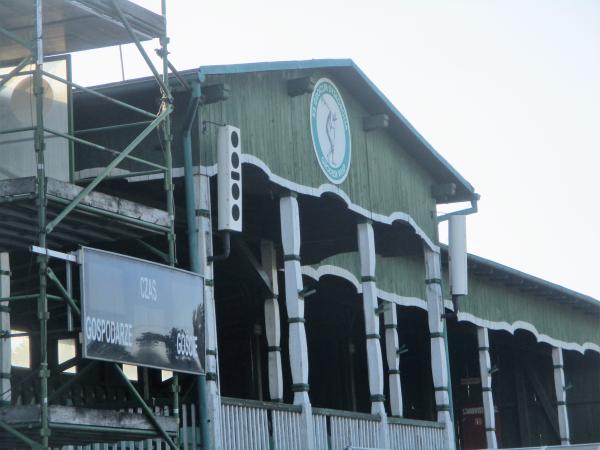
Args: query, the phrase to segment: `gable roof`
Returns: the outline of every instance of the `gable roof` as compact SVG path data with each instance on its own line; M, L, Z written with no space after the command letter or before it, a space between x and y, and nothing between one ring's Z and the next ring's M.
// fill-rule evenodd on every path
M213 65L203 66L198 69L188 70L179 73L185 78L191 80L203 79L207 76L229 75L279 71L324 69L330 71L340 83L346 86L361 103L373 114L387 114L390 122L388 130L401 144L405 150L428 170L439 184L453 183L456 187L456 194L447 200L451 202L468 201L479 198L472 185L445 159L430 144L410 123L354 62L350 59L317 59L315 60L264 62L226 65ZM148 77L140 79L103 85L96 88L114 93L142 89L152 82L152 78Z
M403 144L406 151L429 170L440 184L451 183L456 184L456 194L450 201L470 201L477 195L472 185L444 158L431 145L410 123L378 88L355 63L352 59L317 59L315 60L264 62L227 65L220 65L204 66L199 69L201 75L214 75L237 74L272 71L326 69L334 73L337 79L349 88L356 97L374 114L387 114L390 120L389 130L391 134Z

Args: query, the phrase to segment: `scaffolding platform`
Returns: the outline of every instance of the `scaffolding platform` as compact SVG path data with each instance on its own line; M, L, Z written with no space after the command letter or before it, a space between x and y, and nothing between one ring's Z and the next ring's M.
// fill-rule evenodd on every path
M65 218L48 238L48 245L55 249L70 248L95 242L111 242L123 239L139 239L150 235L165 234L169 231L168 212L114 196L98 192L92 190ZM35 176L0 181L0 251L8 251L30 247L37 239L38 228L37 205L37 184ZM83 189L79 186L47 177L47 216L50 221L59 214Z
M85 408L69 406L49 405L49 423L50 429L49 446L54 447L61 447L67 445L84 445L94 443L105 443L127 441L137 441L157 437L157 432L149 420L142 414L109 410ZM39 405L25 405L0 408L0 419L34 441L39 441L41 425L41 412ZM23 442L19 440L0 428L0 449L23 448ZM161 416L155 416L162 428L169 434L175 434L177 425L175 417Z
M110 1L100 0L44 0L43 5L43 25L45 30L44 43L44 53L46 57L61 54L134 42L119 19L116 11ZM19 0L0 0L0 26L25 41L33 38L35 27L34 2ZM157 38L164 34L165 27L163 17L126 0L116 0L123 14L130 22L133 30L140 41ZM0 35L0 62L15 60L28 56L28 50L13 39L7 36Z

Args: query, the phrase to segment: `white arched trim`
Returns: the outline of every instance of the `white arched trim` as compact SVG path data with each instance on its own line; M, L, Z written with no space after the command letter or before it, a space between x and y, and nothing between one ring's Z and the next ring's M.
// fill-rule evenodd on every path
M458 321L465 321L475 325L487 328L491 330L502 330L513 334L518 330L524 330L533 334L538 342L546 343L554 347L560 348L564 350L571 350L583 353L588 350L595 351L600 353L600 346L596 344L588 342L581 344L566 342L548 336L539 332L533 324L523 321L516 321L512 323L491 321L477 317L469 313L458 311Z
M405 223L412 227L415 232L432 251L439 253L440 249L408 213L400 212L394 212L389 215L375 213L352 202L349 195L337 186L329 183L325 183L316 188L297 183L273 173L266 163L254 155L242 153L241 157L242 163L253 165L263 171L271 182L290 190L301 194L319 197L326 193L335 195L345 202L349 210L376 222L390 225L397 221ZM76 180L96 176L104 168L94 168L77 171L75 175ZM217 164L207 166L195 166L193 170L198 171L203 175L212 176L217 175ZM142 175L129 178L129 182L144 181L163 178L163 174L153 174L151 175ZM172 176L176 178L185 176L183 167L173 168ZM129 171L119 169L110 175L123 175Z
M528 331L533 334L538 342L545 343L564 350L571 350L583 353L588 350L600 353L600 346L593 343L589 343L580 344L558 340L539 332L533 324L523 321L517 321L511 324L507 322L497 322L479 318L472 314L458 311L458 321L462 321L493 330L502 330L513 334L518 330L523 330ZM316 267L310 266L302 266L301 270L303 275L311 278L317 281L324 276L334 276L339 277L351 283L359 294L362 293L362 285L355 275L351 272L341 267L327 264ZM378 298L400 306L411 307L416 307L427 311L427 306L425 300L418 298L401 296L378 288L377 291ZM444 304L446 309L453 310L453 306L451 300L445 299Z
M267 165L261 159L249 154L242 154L242 162L256 166L266 174L270 181L293 191L312 196L319 197L326 193L331 193L337 195L347 204L349 209L374 221L386 224L391 224L397 220L402 221L409 224L428 246L433 251L439 253L440 249L425 233L407 213L395 212L388 216L371 212L366 209L351 202L349 196L342 190L336 186L328 183L315 188L293 182L273 173ZM491 321L477 317L469 313L459 311L457 320L467 322L493 330L504 330L512 334L519 329L531 332L537 340L562 349L577 351L581 353L590 350L600 353L600 346L589 342L582 344L564 342L538 332L535 326L525 321L517 321L513 323ZM362 292L361 283L352 273L340 267L331 265L323 265L315 269L310 266L302 266L302 274L317 280L322 276L327 275L338 276L352 283L355 287L358 293ZM412 306L426 310L426 302L422 299L411 297L405 297L378 289L378 297L389 302L402 306ZM213 176L217 174L217 166L215 164L210 166L199 166L199 171L203 175ZM94 168L76 173L76 178L83 178L97 175L102 168ZM151 179L162 178L161 174L135 177L128 180L132 181L145 181ZM180 177L184 175L183 168L173 168L173 177ZM453 309L451 300L444 300L446 309Z
M355 275L343 268L333 265L322 265L317 268L310 266L302 266L302 274L311 278L317 281L324 276L334 276L339 277L351 283L360 295L362 292L362 285ZM422 299L414 297L407 297L384 291L378 288L377 293L378 298L400 306L415 307L425 310L427 310L426 302Z

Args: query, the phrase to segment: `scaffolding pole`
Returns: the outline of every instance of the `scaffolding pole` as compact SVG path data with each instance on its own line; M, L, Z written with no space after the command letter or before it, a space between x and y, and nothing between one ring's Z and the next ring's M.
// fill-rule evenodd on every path
M46 251L36 255L38 271L39 288L37 293L0 298L0 303L16 301L37 301L37 317L40 331L25 334L32 336L39 333L39 367L32 369L31 376L39 376L38 393L40 408L40 438L30 439L8 424L0 421L0 428L33 448L50 449L51 427L57 431L69 426L51 426L49 414L49 403L56 400L70 385L95 367L97 363L90 363L75 377L49 396L49 383L50 375L48 353L49 300L63 300L65 310L79 314L79 306L72 294L71 281L67 274L67 288L49 266L51 236L60 222L75 210L87 211L91 209L80 202L104 180L138 175L163 173L168 226L161 226L106 211L93 211L99 214L166 236L168 249L165 255L166 262L172 266L176 266L174 187L172 177L172 128L170 115L173 109L173 99L169 86L168 40L166 22L166 0L161 0L161 12L165 26L160 38L162 74L153 66L134 30L116 2L112 1L115 12L151 70L161 91L161 105L159 111L155 114L72 82L69 67L66 79L44 71L44 53L43 0L32 0L33 27L35 34L31 43L11 31L0 28L0 33L23 46L29 52L10 72L0 77L0 88L17 76L32 76L33 87L35 122L32 126L0 131L2 135L28 131L33 132L35 159L35 171L36 193L32 195L37 211L37 242L30 243ZM69 93L69 122L68 133L46 129L44 122L44 77L66 84L70 90L74 88L143 116L148 120L88 129L81 132L107 132L125 128L144 127L123 150L118 151L75 136L73 125L71 97ZM46 181L45 132L67 140L69 147L69 182L74 182L75 165L74 144L82 145L111 153L116 157L71 201L48 195ZM153 130L158 130L163 152L163 165L130 155ZM180 444L179 415L179 376L174 372L172 384L173 415L177 424L175 436L173 440L158 426L157 430L173 449L178 449ZM126 159L148 166L154 170L133 171L125 175L111 176L111 171ZM47 207L48 199L63 204L63 209L49 221ZM48 294L48 279L59 290L60 296ZM79 360L73 359L59 366L56 370L76 365ZM150 421L157 421L150 410ZM143 436L151 436L151 432L143 432Z

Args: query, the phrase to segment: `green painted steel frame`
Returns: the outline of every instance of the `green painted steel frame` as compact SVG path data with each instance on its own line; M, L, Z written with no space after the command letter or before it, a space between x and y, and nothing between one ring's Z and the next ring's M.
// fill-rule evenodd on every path
M62 284L52 269L49 266L47 269L47 276L54 284L57 287L63 298L68 304L71 308L78 316L82 315L79 307L75 302L75 301L71 296L67 290Z
M137 401L146 416L163 438L173 450L179 450L178 446L171 438L168 434L162 427L155 417L153 412L136 389L122 370L119 365L115 363L113 366L115 370L120 376L125 385ZM177 423L177 425L177 430L179 427Z
M164 173L167 210L169 217L169 226L165 227L134 219L124 220L137 226L167 235L169 249L165 259L171 265L175 265L174 199L173 195L170 115L173 109L173 100L168 85L168 60L166 26L164 35L160 39L162 62L162 77L153 65L123 13L116 2L111 1L113 8L148 65L161 89L162 95L160 113L154 114L75 83L71 82L71 68L68 62L68 80L43 71L44 56L43 45L43 0L35 0L33 9L35 36L32 44L0 26L0 33L20 44L32 53L20 61L10 72L0 78L0 87L19 74L28 64L35 64L34 70L27 72L33 74L33 91L35 99L36 125L32 127L4 130L2 135L23 131L34 131L34 144L37 170L36 174L37 190L38 245L47 248L47 237L64 218L76 208L90 209L79 203L102 181L111 177L110 172L126 158L151 166L156 170L127 174L131 176L152 173ZM68 134L45 128L43 110L43 76L66 84L71 88L76 88L153 119L146 122L102 127L103 132L127 126L147 125L126 148L119 152L77 137L73 135L73 111L69 91ZM45 132L67 139L69 147L69 181L74 182L74 144L78 143L118 155L71 201L50 197L66 206L51 222L47 223L46 205L49 197L46 192L45 161ZM35 294L0 298L0 302L7 302L37 299L37 309L39 324L40 363L38 372L40 380L40 429L41 443L32 440L1 420L0 427L32 448L48 449L50 431L48 403L72 383L66 383L49 398L48 391L48 382L50 375L48 368L48 300L64 300L70 308L80 315L79 307L48 265L48 255L37 255L39 292ZM153 414L118 366L116 366L132 393L141 400L142 407L157 430L174 450L179 448L179 382L177 373L173 374L173 410L177 423L175 441L162 429ZM131 156L131 152L153 131L162 127L162 137L164 165ZM61 293L60 297L47 294L47 279L52 281ZM71 382L95 367L92 362L75 377L71 378ZM166 0L161 0L162 16L166 23ZM78 427L71 428L67 425L54 425L54 429L82 429ZM114 216L105 211L95 210L99 215ZM154 432L143 432L150 437Z
M13 436L28 445L33 449L38 449L43 450L47 447L44 447L40 444L34 441L25 435L21 433L16 429L0 419L0 427Z

